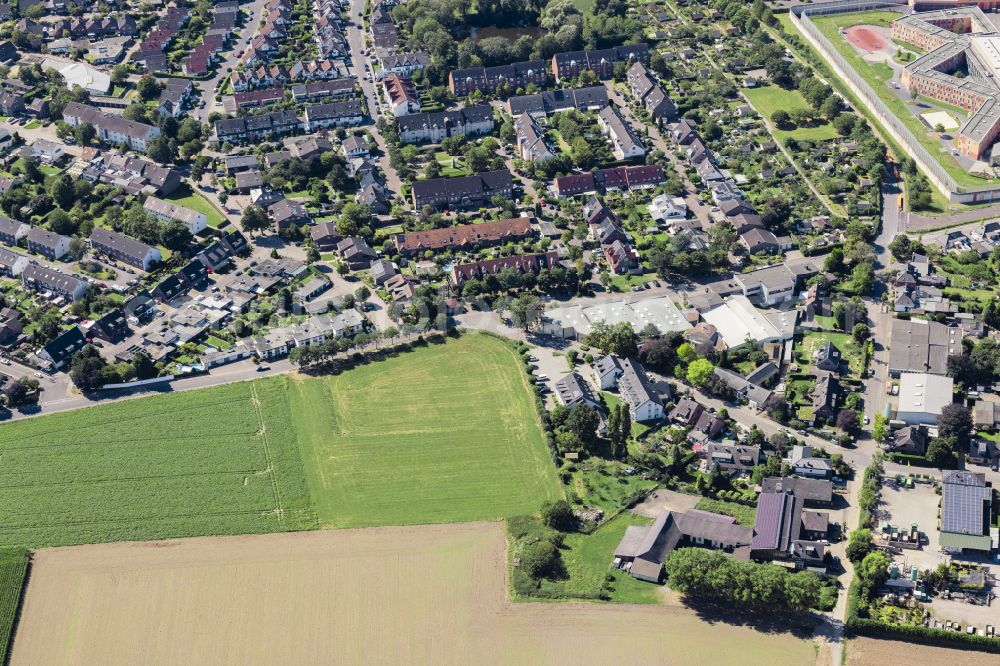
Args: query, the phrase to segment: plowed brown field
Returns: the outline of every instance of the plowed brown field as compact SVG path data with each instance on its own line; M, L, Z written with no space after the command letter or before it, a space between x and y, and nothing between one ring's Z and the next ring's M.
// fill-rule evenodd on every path
M209 538L57 548L37 551L13 652L12 664L390 664L766 664L770 666L813 664L815 655L812 643L784 634L764 634L745 627L707 622L684 608L577 604L511 604L506 599L504 534L500 523L463 524Z

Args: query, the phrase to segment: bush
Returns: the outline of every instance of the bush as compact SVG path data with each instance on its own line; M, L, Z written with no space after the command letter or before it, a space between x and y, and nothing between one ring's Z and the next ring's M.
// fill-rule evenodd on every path
M539 541L527 545L522 549L520 557L520 566L532 577L538 579L557 573L560 560L560 553L554 544L548 541Z
M564 532L573 530L576 525L576 519L568 502L564 500L557 500L544 503L541 510L542 519L546 526Z

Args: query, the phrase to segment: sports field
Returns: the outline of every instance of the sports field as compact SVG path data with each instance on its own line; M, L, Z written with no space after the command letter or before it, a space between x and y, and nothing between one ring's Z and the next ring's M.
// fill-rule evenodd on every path
M321 527L350 527L452 522L498 518L537 511L543 501L562 494L537 417L526 375L515 352L503 342L485 335L468 334L442 345L434 345L324 379L286 380L295 428L298 434L306 476Z
M759 632L744 625L708 621L680 606L569 604L510 604L505 595L506 552L503 528L499 523L470 523L459 525L404 527L96 545L42 550L36 554L11 664L297 664L332 663L453 664L737 664L800 665L816 663L813 643L783 632Z

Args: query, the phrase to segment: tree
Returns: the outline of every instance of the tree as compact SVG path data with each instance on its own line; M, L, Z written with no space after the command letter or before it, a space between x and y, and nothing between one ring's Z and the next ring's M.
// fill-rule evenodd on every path
M147 142L146 151L147 156L154 161L160 164L168 164L174 161L175 155L175 151L172 147L171 142L163 136L158 136Z
M58 209L51 212L48 217L48 226L50 230L56 233L64 235L70 235L75 234L78 228L78 223L74 221L72 217L66 212Z
M688 366L686 376L687 381L697 387L702 387L706 386L714 374L714 365L707 359L702 358L692 361Z
M854 433L859 427L858 415L853 409L842 409L838 414L836 420L836 426L845 433Z
M566 500L546 501L542 506L541 511L542 520L549 527L564 532L572 531L575 527L577 522L576 518L569 504Z
M39 390L39 380L28 377L22 377L9 383L4 391L7 401L8 407L17 407L31 403L36 402Z
M778 129L788 129L791 124L791 117L787 111L780 109L772 113L772 121Z
M887 421L885 416L881 414L876 414L873 421L872 436L875 441L879 443L884 443L888 435Z
M544 539L527 545L520 552L520 565L532 578L540 578L557 573L561 560L560 553L554 544Z
M88 251L88 246L86 241L79 237L74 236L69 240L68 252L70 256L79 261L84 259Z
M361 285L355 290L354 294L357 302L360 303L366 301L371 296L371 292L369 288L365 285Z
M851 562L856 563L864 559L866 555L874 549L871 530L867 528L859 528L850 533L849 542L846 548L846 555Z
M102 372L107 363L100 355L97 349L91 345L87 345L72 357L70 369L70 376L75 386L84 391L96 390L104 384Z
M862 346L869 338L870 336L870 330L869 326L863 323L857 323L852 329L852 336L855 342Z
M586 344L596 347L606 354L612 354L624 358L636 357L638 350L638 337L629 322L622 322L609 327L603 320L593 326L591 331L585 338Z
M517 327L523 329L526 333L541 320L542 310L542 304L539 298L530 293L523 293L511 300L508 306L508 309L512 323Z
M955 467L957 460L957 452L956 442L954 438L944 437L939 437L932 440L929 444L925 455L928 461L937 467L942 469Z
M151 101L155 99L160 95L162 88L158 81L151 75L147 74L141 77L136 87L137 92L143 101Z
M176 220L170 220L160 226L159 231L160 243L164 246L173 251L181 250L191 243L193 237L188 227L182 223Z
M938 421L938 430L941 438L954 438L959 446L967 444L973 427L973 422L971 411L963 405L953 403L944 406Z
M266 213L262 207L255 205L250 205L245 208L240 222L242 230L252 233L265 230L270 227L270 221Z
M674 347L676 336L667 336L647 341L639 350L639 357L644 366L665 374L670 374L677 363L677 353Z

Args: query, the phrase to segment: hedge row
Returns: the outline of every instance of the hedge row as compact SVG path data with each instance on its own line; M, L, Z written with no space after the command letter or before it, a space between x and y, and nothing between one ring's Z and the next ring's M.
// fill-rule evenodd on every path
M916 625L894 625L867 618L860 618L855 615L848 618L847 631L849 635L865 635L879 637L897 638L911 642L935 646L972 649L994 653L1000 653L1000 639Z

